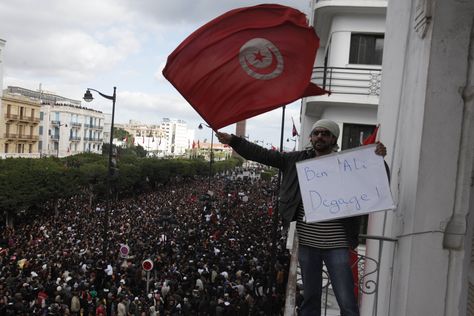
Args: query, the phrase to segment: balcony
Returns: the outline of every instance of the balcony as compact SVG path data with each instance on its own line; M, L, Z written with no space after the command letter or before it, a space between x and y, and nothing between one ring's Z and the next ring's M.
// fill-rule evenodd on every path
M81 137L77 136L70 136L69 139L71 141L80 141L81 139Z
M52 120L51 123L51 125L56 126L60 126L61 124L61 122L56 120Z
M70 125L71 127L80 128L82 124L78 122L70 122Z
M366 255L366 250L364 246L358 248L357 259L352 264L352 268L358 266L358 279L354 285L358 290L359 306L363 295L370 304L364 306L365 315L378 315L379 310L377 305L378 299L379 271L380 271L382 251L385 243L395 244L398 240L381 236L360 235L360 239L371 240L378 243L378 253L377 258L372 258ZM297 285L303 285L297 258L298 248L297 236L295 236L291 251L291 255L288 280L285 303L285 311L284 315L293 315L296 307L296 295ZM320 315L340 315L337 302L333 292L331 282L325 265L323 268L323 285L321 303L322 310Z
M18 119L18 115L9 113L6 113L5 116L6 121L17 121Z
M331 91L331 95L340 94L352 95L371 96L380 97L380 91L382 74L382 70L374 68L327 67L325 71L324 67L314 67L311 81L325 89Z
M57 135L50 135L50 139L56 141L60 140L59 139L59 134Z
M32 123L34 124L38 124L40 121L40 119L35 117L29 116L20 116L19 119L19 121L24 122Z
M35 135L20 135L22 134L18 135L18 140L27 141L37 141L39 140L39 136Z
M17 139L18 138L18 134L12 133L7 133L9 132L5 133L4 134L4 139L7 141L12 141Z
M90 124L84 124L84 127L92 129L103 130L103 126L96 125Z

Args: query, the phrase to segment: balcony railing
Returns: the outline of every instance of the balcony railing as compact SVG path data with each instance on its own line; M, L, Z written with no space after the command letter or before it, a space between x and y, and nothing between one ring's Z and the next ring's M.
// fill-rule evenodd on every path
M36 124L40 122L40 119L35 117L29 116L20 116L19 119L19 121L32 123Z
M396 243L397 239L380 236L359 235L361 239L374 240L379 242L378 249L378 254L376 259L369 257L364 254L357 253L357 259L353 264L352 268L357 265L359 273L357 286L359 290L359 300L364 295L374 295L371 315L378 316L378 305L377 307L380 264L384 242ZM285 303L285 311L284 315L295 315L296 303L296 284L302 284L302 281L297 259L298 247L297 237L295 233L291 257L288 280ZM328 315L328 309L335 309L329 305L337 305L332 289L331 282L325 266L323 267L323 296L321 300L322 311L320 315Z
M73 127L81 127L81 123L75 122L70 122L70 125Z
M72 141L80 141L81 139L81 137L77 136L70 136L69 140Z
M7 113L6 112L5 117L7 121L18 120L18 115L9 113Z
M4 133L4 139L7 141L17 140L30 141L37 141L39 140L39 136L37 135L28 135L12 133Z
M53 140L59 140L59 135L50 135L50 138Z
M17 139L18 135L19 134L13 133L4 133L4 137L7 141L9 140L13 140Z
M56 120L52 120L51 123L51 125L57 125L57 126L61 125L61 122Z
M103 128L103 126L90 124L84 124L84 126L85 128L96 129L102 130Z
M324 89L331 91L332 94L349 94L356 95L379 96L380 94L382 71L381 69L367 68L331 67L316 67L313 68L312 81Z
M18 139L21 140L33 141L37 141L39 140L39 136L35 135L20 135L22 134L18 135Z

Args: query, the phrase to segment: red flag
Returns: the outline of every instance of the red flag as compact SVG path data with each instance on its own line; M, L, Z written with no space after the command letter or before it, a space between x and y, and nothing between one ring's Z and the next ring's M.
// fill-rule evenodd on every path
M364 140L362 145L365 145L374 144L376 140L378 129L379 129L379 125L377 125L372 134L371 134Z
M358 256L357 249L351 249L349 254L350 258L350 263L353 277L354 281L354 293L357 300L358 300L359 292L359 277L358 264L359 260Z
M192 148L193 149L195 149L196 145L195 141L193 139Z
M293 137L298 136L299 136L299 134L294 123L293 117L292 116L292 121L293 125L292 130L292 135Z
M308 26L306 16L296 9L276 4L265 4L256 6L241 8L230 11L216 18L197 30L181 43L168 58L163 74L186 99L214 130L271 110L292 102L304 96L323 94L327 92L310 82L317 49L320 41L313 28Z

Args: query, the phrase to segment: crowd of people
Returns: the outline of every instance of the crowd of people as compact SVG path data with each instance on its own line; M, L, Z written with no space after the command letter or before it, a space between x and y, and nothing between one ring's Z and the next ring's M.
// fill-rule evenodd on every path
M57 212L50 209L27 218L2 232L0 256L0 315L162 315L280 315L283 308L289 255L285 248L281 229L278 229L276 261L272 261L272 222L271 209L273 188L271 183L261 180L240 179L230 180L223 176L212 179L211 194L207 194L207 179L176 179L151 191L132 197L113 201L108 213L104 203L90 207L88 199L77 196L59 204ZM145 271L143 261L150 259L154 267L149 271ZM107 217L111 225L104 227Z

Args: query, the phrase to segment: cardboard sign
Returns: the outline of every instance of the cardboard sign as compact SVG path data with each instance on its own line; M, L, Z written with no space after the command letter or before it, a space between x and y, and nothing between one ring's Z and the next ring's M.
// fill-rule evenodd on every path
M370 145L299 162L296 165L302 198L307 222L316 222L345 217L356 216L373 212L395 208L390 191L387 174L382 157L374 153L375 145Z

